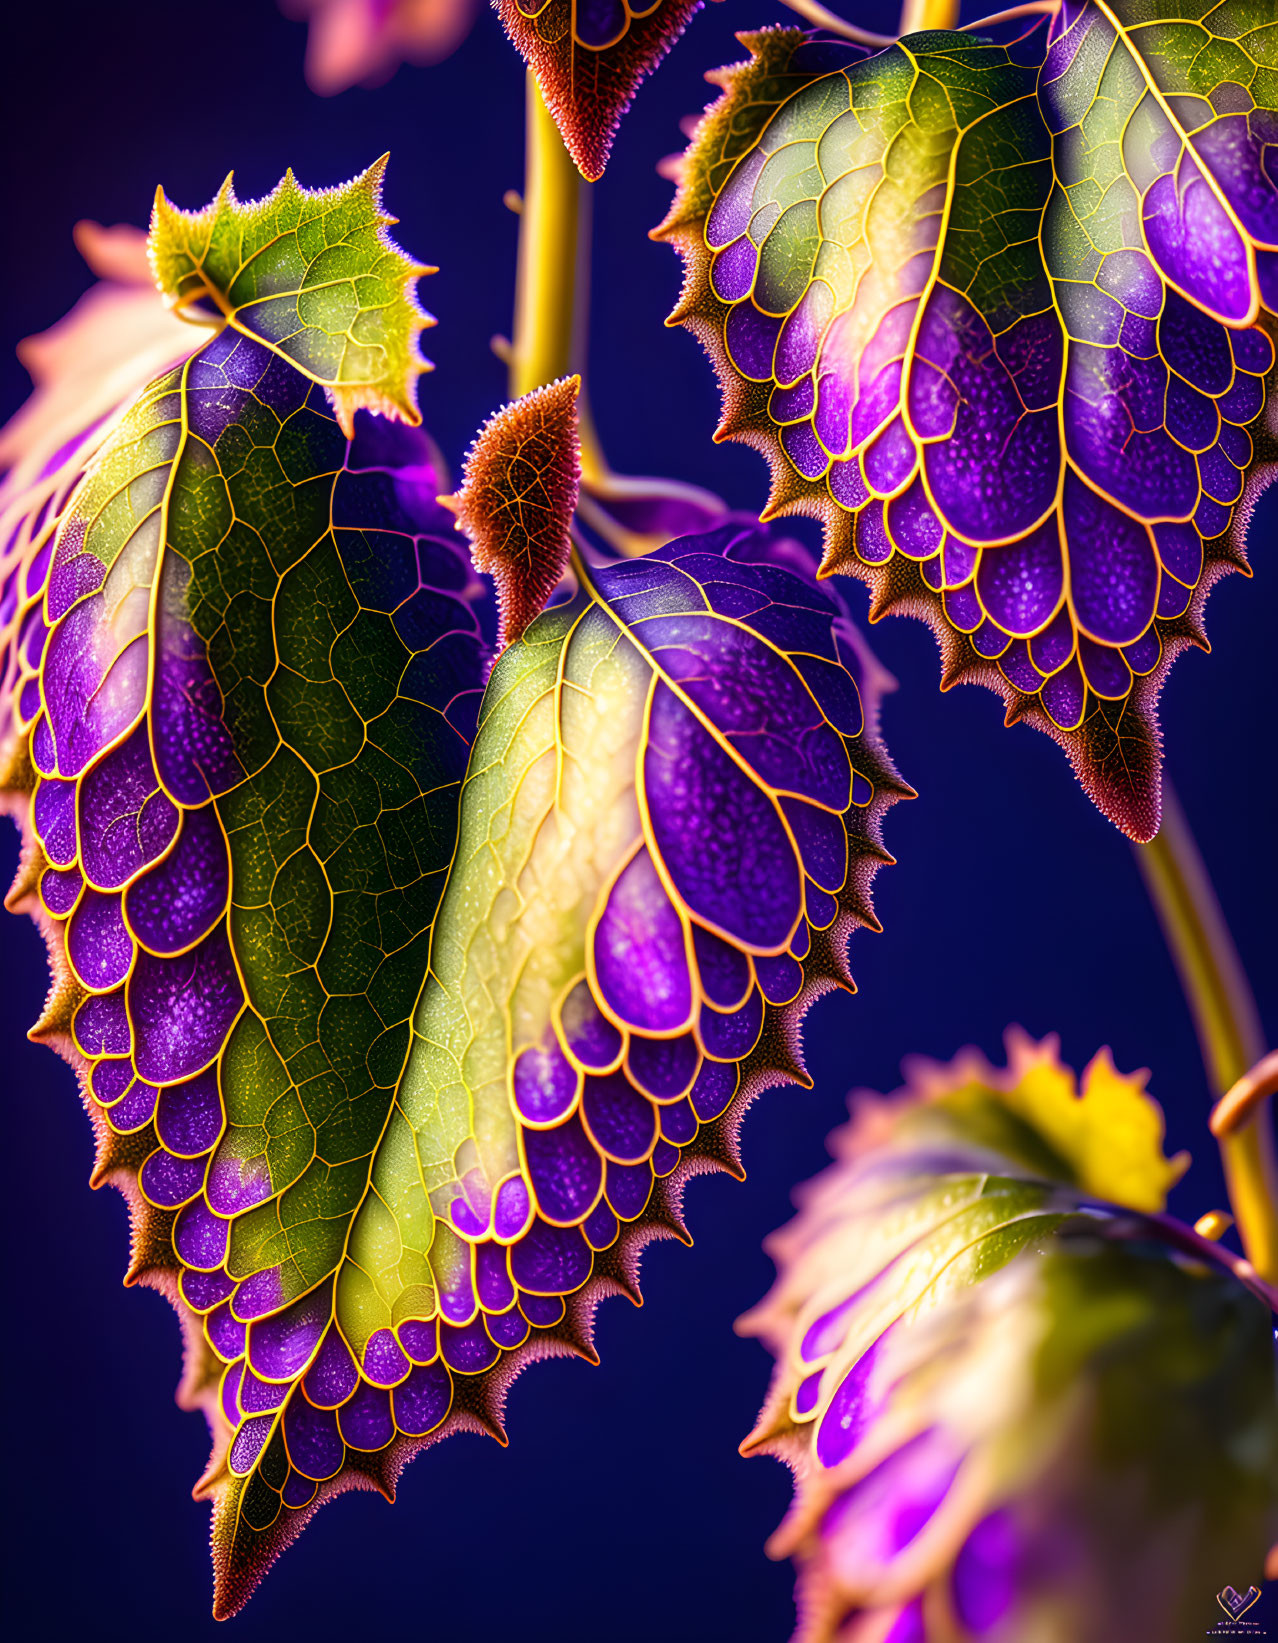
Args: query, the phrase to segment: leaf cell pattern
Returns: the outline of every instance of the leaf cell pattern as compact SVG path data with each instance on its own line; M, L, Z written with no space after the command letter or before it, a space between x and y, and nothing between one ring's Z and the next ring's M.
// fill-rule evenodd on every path
M941 641L944 686L971 679L1000 691L1009 711L1061 742L1094 802L1132 837L1150 838L1159 825L1157 696L1171 660L1189 643L1205 644L1200 615L1209 587L1227 568L1246 568L1241 538L1255 493L1272 473L1273 435L1264 422L1278 210L1272 162L1276 96L1264 29L1252 29L1246 6L1215 8L1208 22L1157 18L1153 8L1086 2L1001 43L966 32L912 35L877 53L783 29L747 37L753 60L719 76L725 94L703 119L665 225L688 265L685 290L672 320L692 327L711 351L725 394L720 434L761 448L773 467L770 512L813 512L828 527L823 573L851 572L872 586L874 617L896 610L926 618Z
M227 329L154 385L125 416L25 569L23 673L16 709L33 765L30 806L39 902L60 982L40 1029L79 1064L100 1141L96 1178L123 1186L134 1210L133 1273L173 1293L189 1331L185 1400L205 1407L216 1443L208 1478L223 1523L265 1409L275 1409L298 1320L270 1316L337 1265L393 1095L455 837L457 804L487 656L476 615L482 594L443 510L423 437L361 418L348 444L318 389L256 342ZM293 1506L315 1496L317 1484L297 1471L288 1490ZM253 1498L230 1505L252 1520ZM222 1582L239 1578L223 1555Z
M493 0L504 29L536 78L543 98L578 169L590 181L602 176L619 124L640 83L659 64L699 8L702 0L651 0L648 5L619 0Z
M500 1432L505 1387L526 1361L590 1347L593 1306L608 1292L637 1293L638 1252L651 1236L680 1235L683 1182L706 1168L738 1169L735 1132L749 1097L764 1086L803 1077L798 1024L811 998L847 985L846 936L868 922L882 812L905 790L877 740L878 670L838 607L789 548L738 520L634 562L577 566L578 593L531 624L488 673L495 613L443 508L426 437L359 411L346 439L309 341L300 365L223 300L223 319L128 404L5 486L5 802L27 825L24 866L9 903L33 911L48 941L56 985L37 1032L77 1066L99 1143L95 1179L120 1186L133 1212L132 1277L172 1298L188 1336L182 1401L207 1413L215 1447L199 1491L213 1499L216 1613L232 1614L319 1505L346 1488L393 1488L406 1458L457 1428ZM241 252L262 256L251 206ZM373 333L372 362L404 345ZM387 324L412 325L403 304L387 304Z
M1271 1291L1242 1263L1156 1211L1187 1160L1162 1157L1162 1115L1144 1092L1145 1073L1124 1079L1103 1052L1077 1081L1051 1038L1039 1046L1012 1032L1006 1071L969 1051L950 1064L910 1063L907 1087L890 1098L858 1095L851 1124L833 1138L836 1164L803 1190L800 1215L769 1242L779 1273L772 1294L741 1326L763 1337L778 1359L773 1387L747 1448L775 1454L795 1470L796 1503L768 1550L795 1558L803 1643L936 1643L960 1637L1003 1643L1034 1635L1119 1643L1135 1629L1179 1643L1201 1631L1201 1594L1218 1590L1236 1563L1259 1572L1278 1511L1278 1429L1273 1396ZM1098 1203L1097 1184L1119 1189L1118 1202ZM1117 1136L1116 1150L1093 1144L1103 1132Z
M652 1236L682 1236L681 1191L690 1175L719 1168L739 1174L736 1134L748 1098L765 1086L804 1078L797 1029L807 1002L831 986L847 985L845 942L854 924L869 921L868 882L881 859L878 815L902 791L869 723L873 679L835 605L809 581L771 562L767 534L737 525L672 544L647 559L585 571L577 597L539 617L497 660L488 684L462 797L457 849L431 940L429 972L414 1013L411 1045L336 1275L317 1298L282 1267L275 1321L294 1344L293 1386L244 1451L263 1517L240 1529L239 1566L255 1570L299 1521L257 1483L277 1442L295 1457L290 1423L305 1422L332 1468L316 1496L351 1486L368 1467L387 1490L405 1459L429 1439L468 1426L500 1436L505 1388L528 1360L569 1351L592 1359L593 1309L609 1293L637 1295L639 1251ZM377 1412L376 1442L352 1443L362 1410Z

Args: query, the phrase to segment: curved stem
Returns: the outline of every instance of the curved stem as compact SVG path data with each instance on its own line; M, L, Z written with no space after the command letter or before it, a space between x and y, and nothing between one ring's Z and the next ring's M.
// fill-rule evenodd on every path
M885 47L894 43L894 37L875 34L857 27L815 0L781 0L782 4L815 26L859 44L875 48Z
M512 397L518 397L567 374L570 368L577 328L576 315L580 230L584 184L570 158L530 71L526 83L525 188L521 206L514 334L509 357L509 384Z
M1224 1095L1213 1110L1210 1121L1211 1132L1218 1138L1225 1136L1246 1125L1271 1097L1278 1092L1278 1051L1271 1051L1266 1055Z
M1164 782L1162 827L1153 842L1135 847L1142 874L1157 910L1193 1015L1212 1092L1218 1099L1232 1089L1263 1056L1264 1042L1255 1002L1193 836L1169 782ZM1262 1278L1278 1281L1278 1174L1267 1100L1252 1103L1245 1121L1217 1134L1230 1200L1246 1255Z

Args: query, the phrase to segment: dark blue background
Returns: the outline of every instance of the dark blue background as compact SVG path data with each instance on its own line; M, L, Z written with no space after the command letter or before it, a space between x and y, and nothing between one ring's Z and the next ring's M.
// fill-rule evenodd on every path
M1205 1122L1209 1099L1190 1021L1127 844L1089 805L1056 747L1029 729L1003 730L996 698L978 689L938 695L935 644L920 624L892 620L875 631L877 650L903 682L884 715L892 752L921 797L889 815L887 841L901 863L879 878L881 936L857 935L852 954L861 996L823 1001L806 1028L815 1089L766 1095L744 1128L748 1183L698 1182L688 1196L696 1249L658 1245L646 1256L644 1312L612 1301L599 1317L600 1368L563 1362L534 1368L513 1388L508 1452L485 1439L452 1439L410 1467L393 1510L376 1496L349 1496L321 1513L232 1628L239 1638L318 1643L399 1635L557 1643L785 1639L792 1621L790 1572L760 1550L789 1500L789 1478L775 1462L736 1455L768 1383L768 1357L731 1327L771 1280L760 1239L788 1215L791 1186L819 1169L851 1084L892 1088L902 1054L948 1056L968 1041L996 1054L1007 1022L1059 1033L1076 1066L1109 1043L1121 1068L1151 1065L1173 1147L1196 1154L1175 1206L1191 1219L1223 1198ZM203 205L232 165L242 198L264 193L291 164L306 185L334 184L391 149L388 198L408 250L443 267L422 294L442 323L426 340L439 369L421 384L425 420L453 460L504 395L504 375L486 342L509 328L516 225L500 196L520 184L523 72L490 15L447 65L401 72L383 89L317 100L301 81L303 31L261 0L198 7L157 0L91 5L44 0L8 17L4 37L3 328L11 340L54 322L89 282L69 237L76 218L144 223L157 181L184 207ZM207 1509L187 1497L208 1453L203 1421L174 1407L179 1331L162 1299L118 1286L126 1255L125 1211L114 1193L89 1194L90 1136L68 1069L22 1037L45 996L45 959L32 926L3 922L4 1219L6 1606L11 1637L155 1640L210 1638ZM654 162L681 144L676 118L708 100L700 71L740 56L731 31L787 15L733 0L702 13L631 112L597 196L592 396L614 465L697 480L752 508L764 500L763 463L741 448L711 446L717 392L696 343L661 326L679 284L673 252L645 239L670 198ZM1272 760L1274 493L1252 526L1256 581L1232 576L1211 599L1213 654L1181 660L1163 699L1170 769L1200 839L1274 1039L1278 1034ZM5 413L26 395L25 373L6 356L0 395ZM868 27L893 26L880 3L854 8ZM1278 1623L1272 1591L1248 1617ZM1203 1630L1221 1616L1204 1592ZM845 584L854 610L864 612L864 590Z

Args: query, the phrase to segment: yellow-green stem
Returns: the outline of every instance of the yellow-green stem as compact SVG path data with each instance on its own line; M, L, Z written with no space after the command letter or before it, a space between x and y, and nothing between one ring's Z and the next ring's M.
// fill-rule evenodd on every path
M1213 1095L1219 1099L1261 1058L1265 1047L1254 999L1189 826L1169 783L1164 783L1162 829L1152 842L1136 847L1139 865L1156 908L1192 1011ZM1231 1206L1247 1257L1265 1280L1278 1282L1278 1175L1268 1103L1262 1103L1249 1122L1218 1138Z
M571 367L576 331L575 302L578 279L578 246L584 184L562 141L531 73L527 74L525 184L520 219L515 325L509 363L510 393L515 398L566 375Z
M928 30L954 29L957 25L959 13L958 0L903 0L899 31L903 35Z

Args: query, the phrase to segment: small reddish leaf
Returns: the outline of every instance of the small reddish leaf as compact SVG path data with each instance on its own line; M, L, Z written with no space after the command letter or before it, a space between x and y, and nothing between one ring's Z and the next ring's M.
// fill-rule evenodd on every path
M495 6L506 32L534 74L543 97L578 168L588 180L597 180L603 173L620 121L641 81L658 65L698 9L702 0L661 0L645 9L640 0L598 0L586 6L564 0L495 0Z
M576 405L581 379L574 375L538 389L497 411L482 428L466 457L462 488L453 496L440 499L457 515L458 525L471 542L473 564L495 582L500 612L499 649L519 639L544 606L566 570L569 554L569 525L577 503L580 475L580 453Z

